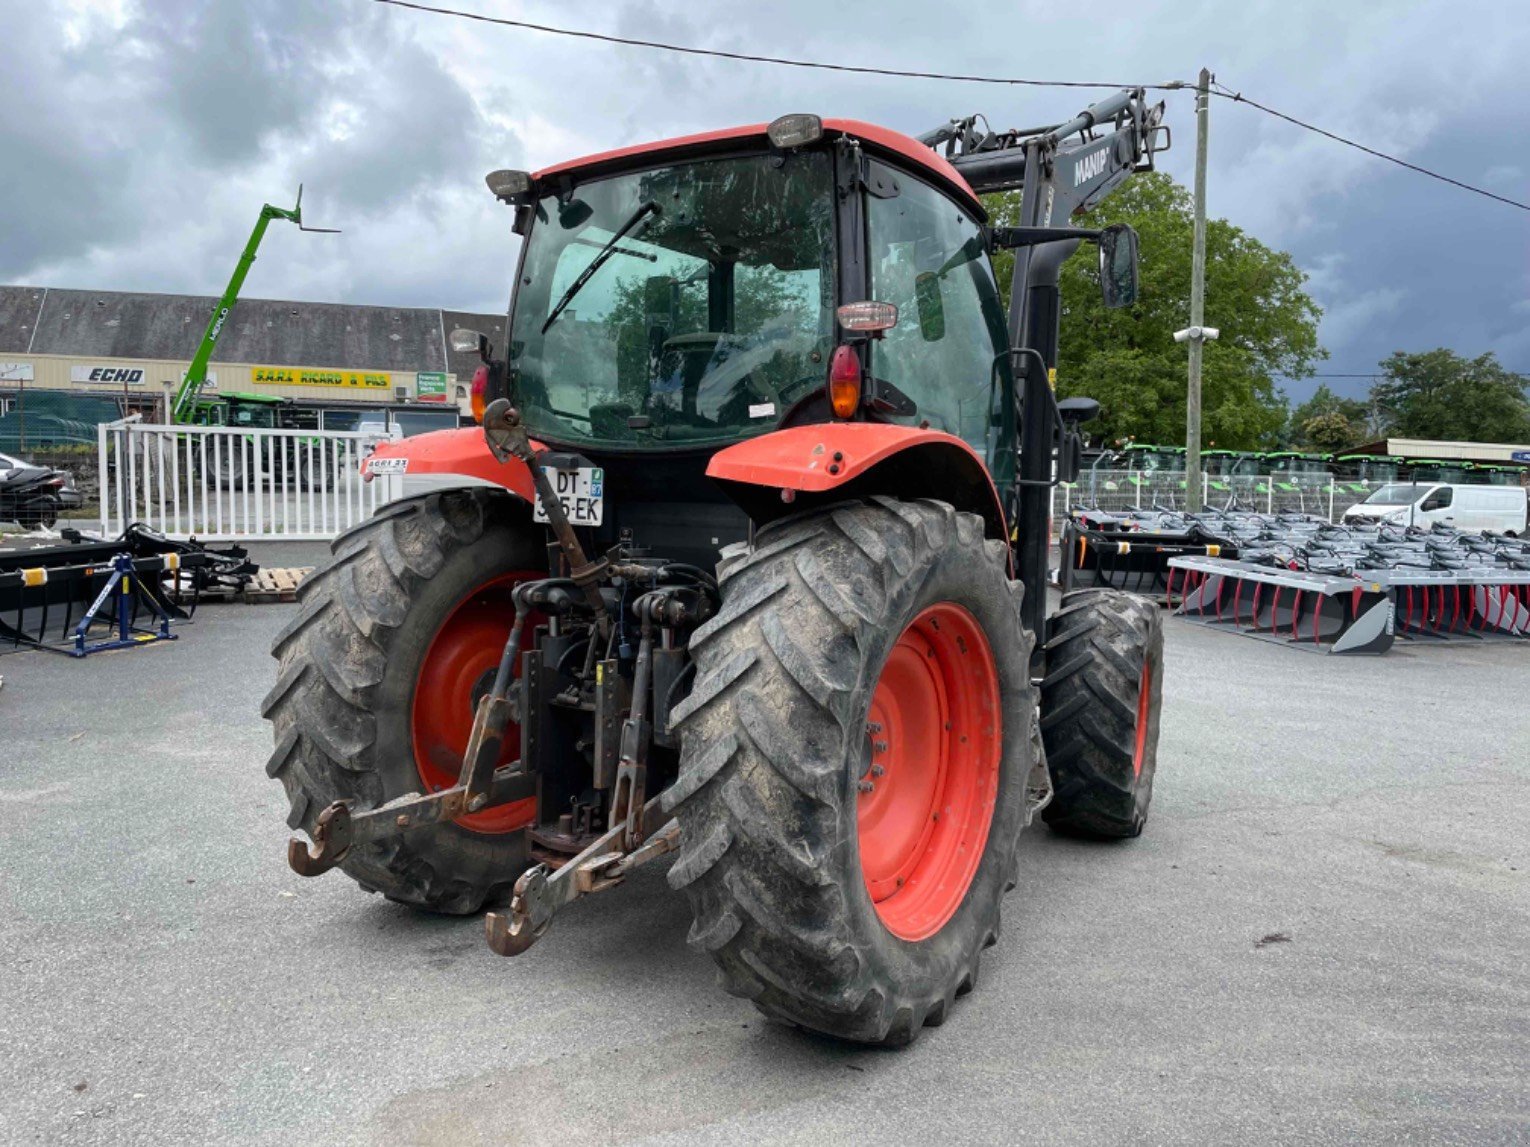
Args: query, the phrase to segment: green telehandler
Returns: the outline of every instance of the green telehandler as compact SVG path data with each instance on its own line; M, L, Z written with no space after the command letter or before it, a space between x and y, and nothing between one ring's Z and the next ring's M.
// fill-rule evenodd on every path
M208 364L226 325L271 220L290 220L304 232L339 233L338 229L308 227L302 221L300 185L295 206L290 210L265 203L222 296L215 305L199 345L181 381L167 417L170 423L209 426L235 426L253 429L312 429L294 418L292 399L262 394L231 393L212 400L201 395L208 382ZM244 460L233 450L217 451L214 468L219 484L226 488L239 488L244 483ZM308 439L282 438L287 464L306 486L308 477L302 446ZM282 464L271 456L271 439L264 439L264 466L268 469ZM252 449L255 440L246 439Z

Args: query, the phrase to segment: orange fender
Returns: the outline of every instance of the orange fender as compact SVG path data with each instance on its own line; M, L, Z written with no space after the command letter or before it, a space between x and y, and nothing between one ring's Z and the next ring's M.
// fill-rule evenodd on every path
M881 423L834 422L795 427L762 435L723 449L713 456L706 471L752 519L761 523L823 503L882 494L905 499L936 498L983 517L988 537L1008 538L1002 503L983 459L962 439L941 431Z
M361 473L366 480L383 472L412 475L429 474L454 474L481 480L503 487L529 502L535 502L534 485L530 474L523 462L513 458L501 464L488 449L481 427L464 427L424 433L405 439L382 442L362 464ZM534 449L543 450L542 444L532 442ZM398 468L397 458L404 460L402 469Z

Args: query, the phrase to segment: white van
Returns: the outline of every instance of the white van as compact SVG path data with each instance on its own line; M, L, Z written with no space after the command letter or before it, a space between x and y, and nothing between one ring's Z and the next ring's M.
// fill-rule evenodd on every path
M1363 502L1350 507L1343 516L1346 522L1382 521L1396 525L1410 525L1426 528L1440 522L1459 530L1473 532L1490 531L1517 536L1525 535L1527 528L1527 490L1523 487L1429 483L1391 483L1379 487Z

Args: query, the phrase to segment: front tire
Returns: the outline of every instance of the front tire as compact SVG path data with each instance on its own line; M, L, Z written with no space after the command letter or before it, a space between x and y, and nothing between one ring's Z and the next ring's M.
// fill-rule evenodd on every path
M389 504L370 520L335 539L331 564L305 579L299 593L301 612L275 639L279 678L262 706L277 739L267 774L280 779L292 804L288 824L311 834L320 813L334 800L347 800L364 810L412 792L432 791L455 783L481 682L497 663L512 620L510 590L517 581L540 576L546 561L543 531L531 523L528 505L489 490L453 490ZM527 865L523 828L536 818L535 800L494 808L350 850L340 867L366 889L411 906L447 913L469 914L508 890ZM520 747L512 725L499 763L514 759Z
M1042 697L1042 734L1054 788L1053 800L1043 812L1045 822L1058 833L1094 839L1113 839L1140 836L1146 821L1155 773L1161 704L1163 643L1162 622L1158 606L1147 598L1113 590L1089 589L1064 595L1058 612L1049 620Z
M696 918L689 939L716 959L724 987L774 1017L851 1041L900 1044L944 1020L955 996L975 985L981 951L998 938L1001 898L1014 881L1037 702L1029 678L1030 638L1019 620L1020 586L1008 580L1006 545L984 537L982 520L935 501L877 499L804 515L762 528L753 551L724 561L722 610L691 638L697 683L674 713L683 730L680 775L664 799L680 820L682 847L669 883L687 891Z

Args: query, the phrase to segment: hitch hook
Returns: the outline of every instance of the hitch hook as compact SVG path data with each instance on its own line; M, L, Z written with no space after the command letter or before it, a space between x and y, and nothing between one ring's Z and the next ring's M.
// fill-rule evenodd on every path
M340 800L328 806L320 815L312 832L313 846L296 837L289 839L287 857L289 865L297 874L307 877L317 876L340 864L352 845L351 821L349 807Z

